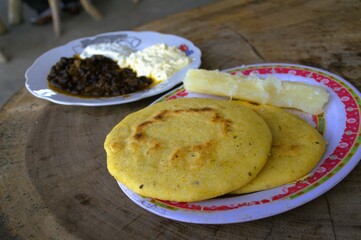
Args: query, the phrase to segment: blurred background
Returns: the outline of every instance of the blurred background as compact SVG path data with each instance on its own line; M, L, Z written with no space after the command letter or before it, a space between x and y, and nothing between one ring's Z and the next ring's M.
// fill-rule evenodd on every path
M92 0L93 5L103 14L103 18L99 21L95 20L83 10L78 14L74 15L61 13L61 23L62 33L58 38L54 32L52 22L39 26L31 23L30 18L36 16L36 12L23 3L23 21L20 25L13 26L9 24L8 15L8 0L0 0L0 18L8 30L5 34L0 35L0 47L8 58L8 62L4 63L0 63L0 108L18 90L24 87L25 79L24 75L26 70L34 61L38 57L43 53L53 48L64 44L75 39L94 35L107 32L131 30L136 27L150 21L160 19L166 16L217 1L215 0L140 0L136 3L131 0Z

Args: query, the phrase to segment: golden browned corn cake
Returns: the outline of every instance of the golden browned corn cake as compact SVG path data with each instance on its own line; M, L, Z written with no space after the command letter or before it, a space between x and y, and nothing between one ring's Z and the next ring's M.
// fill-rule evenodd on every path
M255 177L265 164L270 150L272 138L270 130L264 120L252 110L237 103L222 100L208 99L183 98L155 104L129 115L124 119L109 133L104 144L107 154L107 164L109 172L120 182L136 193L144 196L166 200L190 202L203 200L222 195L239 188L246 184Z
M272 133L273 140L271 150L271 154L266 164L256 178L246 185L237 190L232 192L237 194L246 193L263 190L283 185L297 180L310 173L320 160L326 148L326 142L320 133L308 123L302 119L280 108L267 105L256 105L243 102L240 103L253 109L266 121Z

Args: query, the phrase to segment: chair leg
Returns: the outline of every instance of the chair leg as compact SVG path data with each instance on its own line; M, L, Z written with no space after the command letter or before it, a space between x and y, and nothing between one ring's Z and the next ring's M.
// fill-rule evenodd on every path
M0 63L4 63L8 62L8 59L4 53L2 49L0 49Z
M7 29L5 25L1 19L0 20L0 35L6 33L7 31Z
M23 16L22 1L20 0L8 0L8 14L9 24L12 25L17 25L22 23L23 21Z
M102 19L102 15L96 7L88 0L80 0L80 2L83 7L88 14L92 16L95 20L99 20Z
M57 37L61 35L61 24L59 10L59 6L57 0L48 0L51 11L53 22L54 31Z

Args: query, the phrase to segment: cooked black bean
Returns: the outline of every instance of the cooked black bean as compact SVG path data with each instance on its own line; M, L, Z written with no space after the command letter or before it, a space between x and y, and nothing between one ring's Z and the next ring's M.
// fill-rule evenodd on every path
M153 82L153 80L144 76L138 77L136 73L131 69L127 68L120 68L116 62L109 58L99 55L95 55L89 58L83 59L76 57L67 58L63 57L52 67L48 76L49 85L53 90L83 97L109 97L122 95L132 93L149 87Z

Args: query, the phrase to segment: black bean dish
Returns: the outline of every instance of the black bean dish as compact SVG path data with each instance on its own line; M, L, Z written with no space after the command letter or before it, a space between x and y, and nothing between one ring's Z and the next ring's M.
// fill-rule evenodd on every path
M152 79L142 76L137 78L137 74L130 68L120 68L116 62L109 58L99 55L95 55L89 58L83 59L76 57L67 58L63 57L52 67L48 77L49 86L52 90L63 93L83 97L109 97L118 96L135 92L147 88L153 83Z

